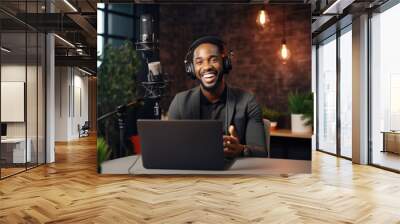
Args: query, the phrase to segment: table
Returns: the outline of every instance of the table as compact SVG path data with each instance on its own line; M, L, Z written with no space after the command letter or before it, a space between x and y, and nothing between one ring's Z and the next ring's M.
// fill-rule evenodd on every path
M30 138L27 138L27 147L25 147L26 143L24 138L7 138L5 139L1 139L1 154L2 158L0 159L4 159L6 164L7 163L21 163L30 162L31 160L31 148L32 142Z
M167 175L272 175L306 173L311 173L311 161L303 160L274 159L266 158L256 158L250 157L244 158L240 158L234 163L230 169L221 171L193 170L177 170L155 169L145 169L142 164L141 156L134 155L117 159L106 161L101 164L102 174L126 174L143 175L152 174L156 175L160 174Z
M398 154L400 154L400 131L384 131L380 132L383 133L383 148L382 152L390 152Z
M312 140L312 133L298 133L292 132L288 129L277 129L270 132L271 139L270 140L271 144L270 149L270 157L273 158L291 159L306 160L311 160Z
M312 133L299 133L293 132L289 129L278 129L274 130L271 130L270 135L272 136L281 137L298 138L311 139L312 137Z

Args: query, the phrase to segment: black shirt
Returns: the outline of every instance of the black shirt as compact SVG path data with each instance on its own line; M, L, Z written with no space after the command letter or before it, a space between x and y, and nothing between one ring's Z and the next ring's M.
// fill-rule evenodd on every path
M200 93L200 118L203 120L218 120L222 121L223 126L225 124L226 114L226 107L225 107L227 95L227 88L225 87L223 92L220 98L217 102L211 103L203 94L201 90ZM225 130L223 130L225 134Z

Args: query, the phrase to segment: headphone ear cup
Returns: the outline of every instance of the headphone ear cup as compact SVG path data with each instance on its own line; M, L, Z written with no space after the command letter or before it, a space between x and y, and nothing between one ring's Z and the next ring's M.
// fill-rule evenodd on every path
M225 74L228 74L232 69L232 65L230 57L224 57L223 60L223 69Z
M195 80L196 78L195 72L194 65L191 61L190 63L190 76L192 80Z
M193 64L194 63L186 61L185 64L185 70L188 76L193 80L197 79L196 78Z

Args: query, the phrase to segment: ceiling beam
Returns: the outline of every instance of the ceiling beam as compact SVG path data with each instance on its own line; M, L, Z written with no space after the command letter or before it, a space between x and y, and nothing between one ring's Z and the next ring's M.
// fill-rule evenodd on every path
M96 71L97 70L96 66L97 60L95 57L87 56L55 56L55 65L58 66L73 66L86 67L92 70L92 71Z
M88 37L86 40L90 46L96 46L97 44L96 40L97 36L97 30L90 24L86 18L79 14L68 14L67 16L72 20L78 25L79 25L86 34Z

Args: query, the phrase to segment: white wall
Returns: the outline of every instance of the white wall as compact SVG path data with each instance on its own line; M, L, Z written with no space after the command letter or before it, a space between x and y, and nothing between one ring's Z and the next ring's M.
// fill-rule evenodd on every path
M88 122L88 78L84 76L84 74L77 69L72 67L56 67L56 75L55 108L55 122L56 124L55 141L67 141L79 138L78 128L78 124L82 126L86 120Z
M16 64L6 64L1 66L1 81L9 81L13 82L15 81L22 82L26 82L25 78L26 72L26 68L28 73L27 94L27 110L28 132L28 138L30 131L30 127L32 127L32 132L35 132L36 136L36 122L37 118L36 109L37 105L36 84L37 80L32 77L36 77L36 66L28 66ZM25 122L7 122L7 137L25 137ZM41 74L41 69L39 66L39 74ZM1 108L1 110L6 110L9 108ZM38 105L40 107L44 105Z
M13 64L3 64L1 67L1 80L14 82L17 81L26 83L26 108L24 104L22 109L24 114L26 112L27 117L26 121L20 122L6 122L7 126L7 137L12 138L25 138L25 134L29 140L32 154L32 161L35 162L37 157L40 163L44 163L44 149L45 145L44 138L45 133L44 128L45 123L44 118L44 88L42 66L37 67L29 65L26 68L25 64L19 64L15 63ZM10 110L10 108L1 108L2 111L6 110ZM7 97L6 95L1 97Z
M55 70L55 109L55 141L68 141L68 115L69 117L68 111L69 107L68 100L69 100L68 91L70 80L68 73L68 67L56 67Z
M26 72L25 69L26 69L25 65L12 64L8 65L2 65L1 68L1 80L4 81L18 81L25 82L25 76ZM7 136L10 137L25 137L25 123L23 122L14 122L8 123L7 121ZM1 110L7 110L7 108L1 108ZM30 70L29 66L27 70Z

